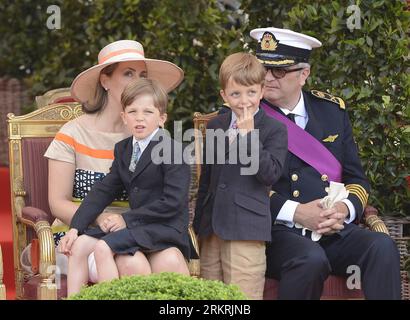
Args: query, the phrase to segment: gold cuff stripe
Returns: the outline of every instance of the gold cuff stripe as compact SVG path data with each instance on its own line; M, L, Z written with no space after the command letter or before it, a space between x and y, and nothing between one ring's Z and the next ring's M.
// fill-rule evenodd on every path
M365 189L360 185L356 184L349 184L351 185L347 185L346 188L349 192L357 196L361 202L363 207L364 208L367 203L368 197L369 196Z
M368 194L360 188L356 187L351 187L346 189L349 190L350 193L354 194L359 198L362 203L363 207L366 205L368 198Z
M366 199L362 196L354 191L350 190L349 191L350 193L357 196L361 202L363 209L366 203Z
M347 188L346 189L351 193L356 195L362 203L363 207L366 205L368 197L368 195L364 189L360 186L347 186Z

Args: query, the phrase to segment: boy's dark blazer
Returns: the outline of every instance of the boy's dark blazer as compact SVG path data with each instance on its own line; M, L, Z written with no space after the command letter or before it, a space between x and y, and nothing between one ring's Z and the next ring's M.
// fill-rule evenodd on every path
M158 158L164 155L154 151L154 159L151 158L151 150L160 143L169 146L173 156L175 148L181 151L182 145L169 137L160 129L143 152L136 166L134 173L129 170L133 147L133 140L132 136L117 143L114 149L115 158L108 174L101 182L96 182L76 212L71 223L71 228L76 228L81 235L97 217L124 189L128 192L130 209L122 214L127 226L131 231L134 238L140 246L158 250L173 243L181 250L185 257L189 257L188 214L188 193L190 181L190 167L186 164L173 164L155 163L156 153Z
M202 165L194 223L194 228L199 237L204 237L214 233L224 240L251 240L270 241L272 224L270 212L269 193L272 185L278 180L281 175L287 152L287 131L284 125L278 121L267 116L261 108L254 117L254 127L259 130L259 169L255 175L240 175L240 169L246 166L239 163L235 164L205 164L207 147L204 145L204 164ZM208 122L207 129L217 129L228 130L231 121L232 111L220 115ZM251 136L249 133L243 137L238 134L238 139L247 139L250 147ZM216 147L217 142L206 139L206 146L213 142ZM225 155L228 162L229 151ZM216 157L214 153L214 163L216 163ZM226 140L227 148L229 144Z

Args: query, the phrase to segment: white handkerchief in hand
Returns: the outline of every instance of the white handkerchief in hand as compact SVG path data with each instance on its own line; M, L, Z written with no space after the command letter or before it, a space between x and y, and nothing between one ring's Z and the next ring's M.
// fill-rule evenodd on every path
M321 200L321 203L324 209L328 209L334 206L335 203L339 201L343 200L347 198L349 194L349 191L347 191L343 183L339 183L331 181L330 184L328 195Z
M341 183L330 181L329 192L328 190L328 195L324 197L321 201L321 203L324 209L328 209L333 207L335 203L342 200L347 198L349 194L349 191L347 191L343 183ZM315 241L319 241L322 236L322 235L315 232L312 232L312 240ZM314 240L314 238L316 239L318 240Z
M343 183L339 183L331 181L330 182L329 190L327 196L323 198L320 202L324 209L327 209L332 208L335 203L342 200L347 198L349 194L349 191L347 191ZM323 234L319 234L314 231L312 231L311 236L312 241L318 241L321 239L322 235ZM302 228L302 235L305 235L307 228L305 228L301 225L297 223L295 225L296 228Z

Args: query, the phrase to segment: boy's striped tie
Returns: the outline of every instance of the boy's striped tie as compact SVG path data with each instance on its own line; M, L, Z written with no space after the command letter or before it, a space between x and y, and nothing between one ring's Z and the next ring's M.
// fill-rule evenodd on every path
M133 147L133 151L131 160L129 168L130 171L133 172L135 171L136 165L139 159L141 154L141 150L139 146L138 142L136 142Z

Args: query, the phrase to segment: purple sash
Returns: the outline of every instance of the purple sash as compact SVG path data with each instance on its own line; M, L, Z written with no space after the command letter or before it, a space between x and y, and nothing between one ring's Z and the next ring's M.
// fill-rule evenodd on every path
M288 132L288 150L317 170L321 175L326 174L329 178L330 181L341 182L342 172L342 167L340 163L330 151L314 137L291 121L285 116L274 110L262 101L261 106L270 117L272 117L286 125Z

